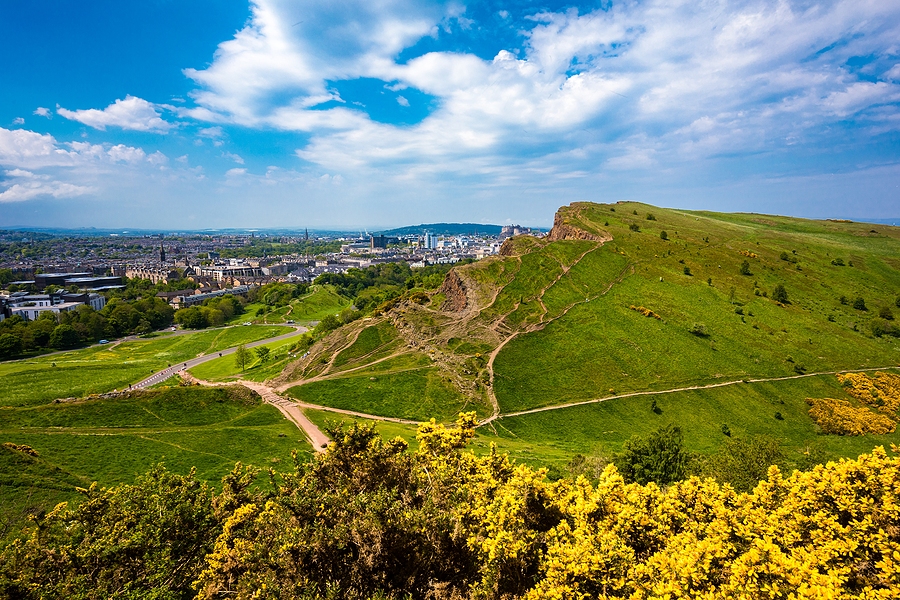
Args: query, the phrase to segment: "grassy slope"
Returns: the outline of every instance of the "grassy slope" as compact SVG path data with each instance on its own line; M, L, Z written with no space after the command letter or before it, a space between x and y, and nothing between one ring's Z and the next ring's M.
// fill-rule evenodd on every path
M46 506L75 497L74 486L87 486L94 480L106 485L128 482L154 464L163 461L170 470L185 473L195 466L200 479L216 482L239 461L261 467L291 465L290 453L295 447L308 454L309 448L301 433L274 408L249 397L245 389L178 387L149 392L134 393L127 397L0 409L0 442L29 445L38 452L37 458L0 446L0 506L17 507L26 503Z
M256 348L250 350L252 359L247 365L245 371L241 372L233 355L218 358L189 369L194 376L204 381L226 381L241 378L253 381L263 381L279 373L291 358L288 349L298 341L295 337L290 339L263 345L270 349L270 355L266 363L261 363L255 352Z
M40 404L67 397L79 397L123 388L170 364L244 343L288 333L290 328L275 326L251 326L202 331L197 333L133 341L56 354L33 359L0 363L0 406L11 406Z
M615 214L597 206L591 220L604 219L615 239L571 271L572 282L544 294L548 305L570 303L582 289L594 296L608 284L624 259L636 269L607 293L577 306L542 330L518 336L501 351L495 363L496 393L504 412L610 395L611 388L617 392L678 387L746 377L776 377L792 374L797 364L811 371L893 365L900 357L896 339L872 337L867 324L879 307L893 303L900 288L900 275L890 262L900 246L896 238L868 233L870 226L809 222L787 219L775 219L730 215L721 219L631 204L617 205ZM777 282L786 286L791 304L783 306L754 293L755 288L770 294ZM840 296L865 297L872 310L864 313L837 301ZM650 319L628 308L632 305L645 306L662 316L661 320ZM688 331L694 323L704 323L711 335L699 338ZM744 259L751 263L752 276L739 275L739 265ZM855 266L839 267L830 264L838 256ZM632 221L641 227L639 234L626 229ZM787 252L797 263L781 260L780 252ZM759 258L744 257L740 250L754 252ZM669 242L659 238L663 228L669 233ZM648 209L658 220L646 221ZM734 313L740 304L744 316ZM693 275L683 274L687 265Z

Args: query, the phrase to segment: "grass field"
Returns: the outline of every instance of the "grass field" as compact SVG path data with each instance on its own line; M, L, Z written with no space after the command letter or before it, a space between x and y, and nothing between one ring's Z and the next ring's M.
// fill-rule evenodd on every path
M329 314L335 314L350 306L350 301L336 292L332 286L314 285L308 294L292 301L290 313L285 317L302 324L319 321Z
M80 397L124 388L169 365L191 358L253 341L288 333L291 329L278 326L252 326L219 329L181 335L173 335L146 340L138 340L100 346L25 360L0 363L0 406L12 406L43 404L59 398Z
M255 352L258 346L249 350L252 358L243 372L238 368L234 356L230 355L215 359L189 369L190 373L201 380L219 382L241 378L253 381L263 381L276 375L280 372L291 358L288 350L297 342L297 337L263 345L271 350L267 362L262 363Z
M440 420L453 420L459 411L476 409L446 381L441 378L440 371L435 367L414 367L409 370L381 373L376 367L386 367L384 363L373 366L373 370L334 379L324 380L290 388L286 394L303 402L379 415L418 420L427 420L433 417ZM477 407L480 413L484 413L484 407Z
M279 469L292 467L290 451L297 448L306 457L312 452L302 433L273 407L263 403L244 388L201 388L193 386L130 393L122 397L0 409L0 444L27 445L36 452L35 456L0 445L0 503L7 512L27 504L48 507L57 502L77 497L74 486L87 487L94 480L105 486L129 482L155 464L162 462L170 470L185 474L194 466L199 478L214 483L231 470L236 462Z
M732 437L766 434L779 439L789 460L803 462L803 453L812 449L825 460L856 456L880 445L900 444L900 432L885 435L845 436L819 434L808 412L806 397L848 398L833 374L779 382L738 384L719 388L625 398L612 399L599 403L499 419L478 431L518 458L534 464L563 465L575 454L609 456L622 450L622 444L633 435L645 435L660 427L671 423L682 427L686 446L692 452L713 453L726 439L721 426L727 425ZM658 404L659 414L650 410L653 399Z

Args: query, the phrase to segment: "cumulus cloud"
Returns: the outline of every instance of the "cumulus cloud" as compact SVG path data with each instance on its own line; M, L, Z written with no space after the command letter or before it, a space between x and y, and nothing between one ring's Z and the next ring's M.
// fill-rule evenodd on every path
M228 159L233 161L238 164L244 164L245 162L243 158L240 155L228 152L223 152L222 156Z
M52 118L52 113L48 108L44 107L38 107L33 113L34 115L41 116L47 118Z
M398 63L397 54L441 28L478 26L458 4L388 0L374 4L355 0L300 8L286 0L253 0L251 21L232 39L221 43L209 68L185 71L200 87L192 95L197 106L182 113L203 121L310 132L309 142L296 154L329 170L396 167L406 172L463 171L477 163L485 173L521 164L523 157L558 160L558 174L579 173L597 163L611 169L647 169L685 157L713 157L725 152L758 152L802 143L845 118L878 121L882 128L895 127L899 92L896 39L900 39L900 6L882 2L843 0L804 3L785 0L719 0L701 9L692 3L655 0L639 3L615 3L603 9L540 12L510 25L525 37L522 47L502 49L490 60L465 52L434 51ZM412 88L438 98L437 109L412 128L376 122L347 103L322 111L317 105L339 98L328 82L360 78L380 78L392 92ZM867 69L868 80L860 80L847 63L853 56L878 57ZM497 16L512 23L511 12L501 11ZM395 98L404 107L410 95Z
M61 107L57 107L57 113L67 119L79 122L99 130L104 130L109 126L130 130L164 133L176 126L161 118L158 106L140 98L128 95L124 100L119 99L104 109L69 110Z
M54 181L50 182L30 181L19 183L15 183L0 193L0 203L22 202L43 196L50 196L54 198L72 198L90 193L94 190L89 187Z
M16 125L21 125L25 123L25 122L24 118L20 117L18 117L13 120L13 124Z

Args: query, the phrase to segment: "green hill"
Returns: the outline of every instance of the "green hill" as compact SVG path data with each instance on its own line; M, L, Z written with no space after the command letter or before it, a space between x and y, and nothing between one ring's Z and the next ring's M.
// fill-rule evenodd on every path
M404 390L423 399L435 397L426 387L438 381L451 386L487 421L480 431L501 441L537 443L536 455L553 454L551 441L566 441L566 453L619 450L623 439L661 420L647 409L659 391L684 400L677 413L688 444L701 450L715 447L714 433L727 423L738 432L769 432L794 445L823 442L834 456L851 450L846 443L821 436L807 414L806 397L847 397L833 375L807 376L838 371L896 367L900 358L899 328L893 318L900 294L900 229L889 226L747 214L727 214L666 209L635 203L600 204L576 203L558 210L551 233L543 238L521 236L507 241L499 255L451 270L440 290L429 298L413 294L377 318L342 328L313 347L309 355L283 373L278 383L304 401L387 416L420 418L419 411L378 391L367 371L387 361L404 360L416 369L428 369L428 377L404 377ZM603 410L567 409L516 415L535 408L603 401ZM606 444L598 433L598 420L616 420L616 433ZM730 386L706 388L731 383L749 386L743 393ZM573 429L567 413L576 414L579 425ZM448 418L450 409L432 416ZM787 385L796 377L803 385ZM896 439L892 433L879 442Z

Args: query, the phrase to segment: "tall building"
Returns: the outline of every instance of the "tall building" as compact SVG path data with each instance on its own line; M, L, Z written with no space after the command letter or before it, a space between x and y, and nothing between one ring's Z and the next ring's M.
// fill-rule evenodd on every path
M429 232L425 233L424 247L427 249L436 249L438 245L437 243L438 241L437 236L436 236Z
M159 257L161 263L165 263L166 259L166 254L163 246L161 242L160 244Z

